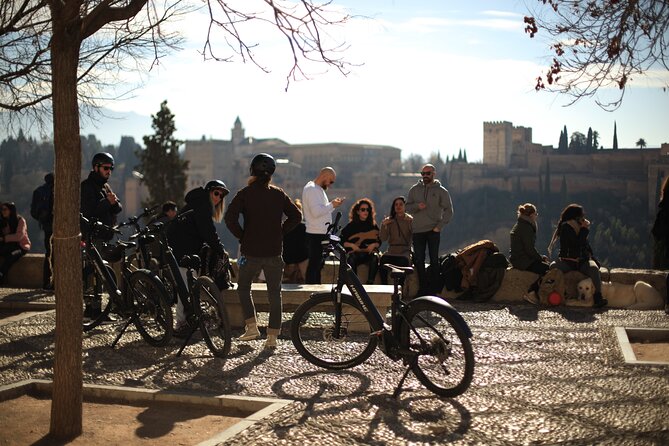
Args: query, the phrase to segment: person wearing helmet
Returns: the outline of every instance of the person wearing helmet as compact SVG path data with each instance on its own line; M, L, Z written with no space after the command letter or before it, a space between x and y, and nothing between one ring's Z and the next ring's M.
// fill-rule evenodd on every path
M284 264L282 257L283 236L301 222L302 214L295 204L282 189L271 184L271 179L276 167L275 159L270 154L262 153L255 156L251 163L248 185L237 192L230 204L224 218L226 225L230 231L240 242L238 293L245 319L245 333L237 339L244 341L256 339L260 334L257 325L256 315L251 293L251 284L254 277L263 270L266 279L270 311L265 348L276 348L277 338L280 331L282 315L281 282ZM243 227L240 223L240 216L243 216ZM287 218L283 222L284 214Z
M220 180L211 180L203 187L198 187L189 191L185 197L185 205L182 209L181 214L193 210L182 219L174 220L167 229L167 233L169 244L177 261L181 261L184 256L199 255L205 243L221 257L227 258L227 254L217 232L214 222L218 223L222 221L224 209L224 198L229 192L224 182ZM178 337L187 335L189 331L186 320L186 315L181 300L177 301L176 325L174 335ZM185 271L182 267L182 273L185 279Z
M114 159L112 155L106 152L101 152L94 155L92 162L92 169L87 178L81 183L80 198L81 196L80 209L81 214L88 219L95 219L108 226L114 226L116 222L116 217L122 210L121 202L111 188L108 183L114 168ZM101 310L101 302L97 300L87 301L84 313L84 318L94 318L98 316ZM112 231L105 234L99 232L100 243L110 240L113 236ZM87 226L82 226L82 234L87 230ZM112 320L107 315L106 320Z
M106 152L101 152L94 155L92 162L92 169L87 178L81 184L81 203L80 212L87 218L93 218L108 226L113 226L116 222L116 217L122 210L122 206L117 196L110 187L108 183L114 168L114 159L112 155Z

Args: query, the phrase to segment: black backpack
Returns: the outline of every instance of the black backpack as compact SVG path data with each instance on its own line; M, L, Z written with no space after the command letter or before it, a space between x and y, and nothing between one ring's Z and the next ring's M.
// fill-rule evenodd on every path
M39 222L42 228L49 227L51 226L53 218L53 186L48 184L43 184L34 190L32 198L30 210L31 216Z

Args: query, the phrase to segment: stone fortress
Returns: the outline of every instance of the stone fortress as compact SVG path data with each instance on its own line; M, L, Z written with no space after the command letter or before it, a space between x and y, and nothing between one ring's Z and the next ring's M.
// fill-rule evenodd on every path
M559 191L564 177L568 183L570 192L581 192L591 190L607 190L619 197L633 196L640 197L648 203L649 216L655 212L660 181L669 173L669 144L664 143L660 149L642 149L600 150L584 153L560 153L552 147L532 142L532 129L503 122L483 122L484 143L483 162L449 162L441 166L438 176L453 194L465 192L488 186L507 191L538 190L548 171L552 190ZM185 159L189 160L188 189L204 184L211 178L219 178L226 182L233 193L247 183L249 161L256 153L265 152L272 154L277 159L278 167L273 183L280 186L293 198L300 198L302 188L307 181L314 178L321 167L329 165L334 167L338 174L337 181L330 195L347 197L346 212L355 199L367 196L375 200L380 219L394 196L406 194L409 188L418 181L418 174L402 172L401 149L389 146L334 143L290 144L278 138L258 139L246 136L241 120L237 118L231 131L231 140L213 139L189 140L185 142Z

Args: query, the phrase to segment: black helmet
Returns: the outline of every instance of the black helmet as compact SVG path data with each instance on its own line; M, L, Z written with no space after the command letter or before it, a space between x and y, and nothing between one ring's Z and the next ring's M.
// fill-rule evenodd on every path
M250 170L250 174L253 176L264 176L268 177L272 175L275 171L276 167L276 162L272 156L266 153L260 153L253 158L251 163Z
M229 190L223 181L219 180L210 180L205 186L206 191L210 191L213 189L223 189L224 193L224 198L229 192Z
M109 164L114 165L114 159L112 155L110 153L106 152L100 152L95 154L92 160L92 167L95 167L96 165L105 164Z

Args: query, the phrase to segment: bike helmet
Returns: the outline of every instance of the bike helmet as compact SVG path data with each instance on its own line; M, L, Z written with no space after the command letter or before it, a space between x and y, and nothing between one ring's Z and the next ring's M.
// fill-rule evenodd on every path
M213 189L222 189L224 192L224 198L229 192L229 190L223 181L219 180L212 180L205 184L205 190L210 191Z
M106 152L100 152L95 154L92 160L92 167L95 167L97 165L106 164L110 164L114 167L114 159L113 157L110 153Z
M251 163L250 170L250 174L253 176L264 176L268 177L272 175L275 171L276 167L276 162L272 156L266 153L260 153L253 158Z

